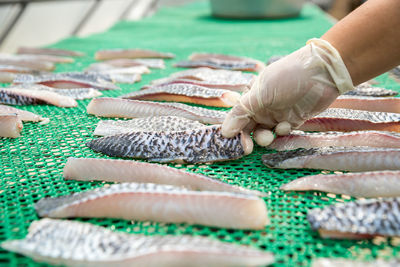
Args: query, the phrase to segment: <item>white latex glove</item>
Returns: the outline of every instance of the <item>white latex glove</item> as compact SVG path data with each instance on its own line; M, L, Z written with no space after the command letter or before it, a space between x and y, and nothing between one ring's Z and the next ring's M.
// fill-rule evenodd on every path
M232 137L243 129L247 130L252 129L257 143L263 146L269 145L273 140L272 128L279 135L286 135L293 129L298 127L306 120L325 110L340 94L354 89L350 75L338 51L325 40L317 39L311 39L304 47L268 66L260 73L250 90L241 97L240 103L232 108L222 126L222 133L227 137Z

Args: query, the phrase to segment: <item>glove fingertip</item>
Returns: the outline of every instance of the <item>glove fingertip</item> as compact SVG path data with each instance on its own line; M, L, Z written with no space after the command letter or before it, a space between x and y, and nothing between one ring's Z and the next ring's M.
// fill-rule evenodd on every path
M273 142L275 137L274 136L272 132L272 131L265 129L258 129L254 132L253 136L257 144L263 147L267 147L268 146Z
M288 135L291 131L291 126L289 122L285 121L278 123L276 127L275 128L275 133L280 136Z

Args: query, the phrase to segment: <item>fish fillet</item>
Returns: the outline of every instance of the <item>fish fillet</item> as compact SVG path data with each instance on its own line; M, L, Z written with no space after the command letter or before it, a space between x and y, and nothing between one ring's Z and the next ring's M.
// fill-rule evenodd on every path
M227 112L213 110L199 107L195 107L179 103L164 103L144 101L115 98L98 98L91 101L87 107L87 112L93 115L105 117L135 118L142 117L165 116L170 116L168 115L176 116L198 121L209 124L218 124L222 123L227 113Z
M168 235L160 236L155 235L149 236L119 232L114 232L105 228L86 223L74 221L46 219L31 223L28 234L24 239L4 241L0 246L4 249L31 257L37 261L66 266L95 267L174 267L182 266L201 267L240 267L244 266L251 267L265 266L274 262L274 254L246 246L223 242L205 237L181 235L177 236Z
M236 62L251 63L255 63L257 67L256 66L256 71L258 71L265 67L265 64L261 61L246 57L235 56L222 54L208 53L194 53L189 56L189 60L194 61L215 60L219 60L229 62Z
M43 90L30 90L20 89L0 88L0 103L4 104L17 105L28 105L45 104L49 104L61 107L77 107L77 102L73 98L61 95L57 93L52 92Z
M170 223L186 223L210 226L243 229L263 229L269 223L265 201L253 195L228 192L193 191L180 187L147 183L122 183L65 196L41 199L34 205L39 217L64 218L78 217L91 218L112 218L143 221L150 221Z
M104 60L115 59L126 58L130 59L139 58L174 58L175 56L174 54L170 53L166 53L149 50L141 49L115 49L111 50L101 50L97 52L96 51L95 58L97 60Z
M234 70L249 71L261 71L262 67L259 66L259 64L250 62L235 61L231 61L215 59L210 59L206 60L186 61L181 61L173 65L176 67L189 68L193 68L206 67L214 69Z
M115 59L103 61L103 63L114 66L115 67L121 67L121 68L125 67L142 66L146 66L150 68L154 68L163 69L165 68L164 60L160 59L129 59L124 58L120 59Z
M94 131L94 135L103 136L107 136L120 134L124 134L132 132L155 131L178 131L201 128L207 126L199 122L175 116L161 116L159 117L154 117L140 118L129 120L120 120L116 121L110 120L104 121L100 121Z
M49 119L33 113L28 111L23 110L8 106L0 104L0 115L14 114L18 115L18 116L20 120L25 121L37 122L41 121L45 123L49 121Z
M15 78L17 75L16 73L6 72L1 72L0 70L0 83L12 83Z
M183 186L192 190L209 191L234 192L250 194L261 196L265 196L265 194L259 191L251 190L228 184L206 176L185 171L163 165L126 160L101 159L93 158L68 158L68 159L63 171L64 178L69 180L92 181L92 180L114 182L122 183L126 182L164 184L166 185Z
M168 85L153 87L143 90L132 92L121 97L127 99L144 100L169 101L174 102L181 102L199 104L218 107L231 107L239 101L241 95L239 93L221 89L212 89L190 84L172 84Z
M0 114L0 137L4 137L15 138L19 137L21 132L23 128L23 125L21 120L18 115L14 114Z
M400 149L392 148L347 147L328 148L324 148L302 149L268 154L262 155L263 163L270 168L279 168L283 169L294 168L303 168L329 170L356 171L354 172L384 170L400 170Z
M145 89L157 86L162 86L174 84L187 84L204 87L208 88L223 89L239 92L243 92L249 90L249 86L244 84L232 84L215 82L201 81L186 79L181 79L168 78L164 79L160 79L159 83L154 83L150 85L144 86L143 85L142 89Z
M331 108L308 120L303 125L299 126L299 130L306 131L345 131L343 132L351 131L366 130L387 131L400 132L400 115L396 113L374 112L355 110L345 109Z
M345 239L343 238L355 239L370 238L374 236L400 236L400 198L385 198L383 199L371 199L333 205L320 209L313 209L308 213L307 218L313 230L318 230L322 238L332 238Z
M391 77L392 77L395 81L400 82L400 65L394 68L389 72Z
M294 131L290 134L285 136L278 136L269 147L269 148L281 151L286 150L292 150L300 148L306 148L329 147L329 146L336 147L345 147L362 146L377 147L400 148L400 133L377 131L369 131L339 132L308 133L300 131Z
M140 132L104 137L90 141L86 145L95 151L114 157L140 158L158 162L164 162L195 163L219 161L232 160L240 158L251 153L253 146L252 140L248 135L241 133L231 138L226 138L222 136L220 126L209 126L203 128L183 131L169 132Z
M18 73L38 73L38 72L32 69L23 67L16 66L10 65L0 65L0 72Z
M311 267L397 267L400 265L400 261L396 260L386 261L380 259L366 262L367 261L359 261L346 259L336 258L318 258L314 260L313 261Z
M357 197L373 198L380 197L400 197L400 171L376 171L374 172L348 173L346 174L320 175L315 175L303 177L295 180L282 186L281 189L287 191L308 191L312 190L319 191L328 192L336 194L342 194Z
M95 63L91 65L84 71L89 72L91 72L107 74L146 74L150 73L150 71L148 67L142 65L138 66L128 67L115 67L111 65L104 63Z
M69 57L67 56L76 57L80 57L85 56L85 54L81 52L77 51L58 49L50 48L43 48L23 47L19 47L17 51L18 54L32 54L45 55L64 56Z
M24 67L39 71L52 71L55 69L55 65L53 62L43 61L39 61L35 59L29 58L19 58L18 56L6 54L0 54L0 64L3 65L11 65L20 67Z
M64 57L52 55L43 55L25 54L22 54L18 55L14 55L15 58L25 60L23 59L35 61L40 61L56 63L73 63L75 60L72 58L68 57ZM1 58L1 54L0 56Z
M352 96L340 96L331 104L330 108L339 108L359 110L369 111L376 112L381 112L400 113L400 98L390 97L374 97Z
M394 96L398 95L398 92L396 91L378 87L373 87L369 85L360 85L356 87L355 86L355 90L349 91L344 94L344 95L359 96L381 97Z
M102 93L95 89L91 88L78 88L64 89L60 89L54 88L39 84L27 84L23 83L25 84L19 84L8 88L11 89L22 89L30 91L35 91L33 90L42 91L47 91L51 92L56 93L63 96L70 97L76 100L80 100L85 99L97 97L102 95Z

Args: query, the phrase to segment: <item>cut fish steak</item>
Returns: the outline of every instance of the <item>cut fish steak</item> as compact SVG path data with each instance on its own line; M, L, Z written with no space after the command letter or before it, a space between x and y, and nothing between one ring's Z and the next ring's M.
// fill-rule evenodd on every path
M195 107L179 103L163 103L146 101L132 100L117 98L98 98L92 100L87 107L87 112L96 116L109 117L131 118L161 116L168 116L170 115L182 117L192 120L194 120L209 124L218 124L222 123L227 113L227 112L208 109L200 107Z
M204 237L194 237L185 235L175 236L170 235L162 236L149 236L119 232L114 232L105 228L82 222L50 219L45 218L39 221L34 221L29 228L29 233L24 239L3 241L1 248L28 256L38 261L58 265L88 267L111 267L115 266L122 267L158 267L185 266L200 267L204 266L213 267L233 267L244 266L251 267L264 266L274 262L274 254L253 248L219 241Z
M68 158L67 162L64 168L63 174L65 179L71 180L90 181L94 180L123 183L126 182L163 184L167 185L182 186L192 190L209 191L234 192L250 194L261 196L265 196L265 194L259 191L251 190L228 184L218 180L199 174L188 172L163 165L126 160L101 159L95 158Z
M330 108L342 108L347 109L362 110L376 112L381 112L400 113L400 98L392 97L376 97L354 96L340 96L331 104Z
M156 100L161 101L182 102L206 105L206 106L225 107L231 107L240 101L240 93L222 89L212 89L191 84L170 84L162 86L152 87L145 90L136 91L122 96L122 98L140 100Z
M46 55L63 56L70 57L68 56L75 57L80 57L85 55L84 53L77 51L59 49L49 48L42 48L24 47L19 47L17 51L18 54L31 54Z
M28 111L23 110L8 106L0 104L0 115L14 114L18 115L19 119L23 121L27 121L36 122L43 121L41 122L46 123L50 120L48 119Z
M400 219L400 198L385 198L383 199L371 199L333 205L320 209L313 209L308 213L307 218L313 230L318 230L321 236L324 238L356 239L369 238L376 236L400 236L400 224L398 223Z
M160 59L130 59L122 58L120 59L115 59L103 61L103 63L114 66L115 67L121 67L119 68L138 66L146 66L150 68L154 68L163 69L165 68L164 60Z
M22 121L21 120L17 114L0 114L0 137L16 138L20 136L20 132L22 131L23 127Z
M95 58L97 60L102 60L117 59L126 58L130 59L139 58L174 58L175 56L174 54L170 53L166 53L149 50L141 49L112 49L108 50L101 50L97 52L96 51Z

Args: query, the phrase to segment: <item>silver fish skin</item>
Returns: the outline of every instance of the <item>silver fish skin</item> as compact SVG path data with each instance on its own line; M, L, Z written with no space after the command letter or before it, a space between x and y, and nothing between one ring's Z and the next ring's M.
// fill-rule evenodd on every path
M362 146L377 147L396 148L400 148L400 134L395 132L375 131L364 131L342 132L319 132L311 133L299 131L292 131L289 135L283 136L278 136L268 148L280 151L287 150L292 150L300 148L306 148L308 149L320 147L347 147Z
M212 89L196 85L183 83L181 84L172 84L161 86L153 87L143 90L132 92L122 96L122 98L128 99L145 100L156 100L173 101L200 104L208 106L225 107L231 107L239 101L241 95L239 93L221 89Z
M26 54L45 55L63 56L68 57L81 57L86 55L82 52L70 50L57 49L53 48L43 48L23 47L19 47L17 51L17 54Z
M51 92L56 93L63 96L70 97L76 100L80 100L97 97L102 95L102 93L97 90L93 88L80 88L60 89L54 88L39 84L27 84L23 83L25 84L19 84L9 87L11 89L37 90L40 91L47 91Z
M282 186L280 190L291 191L309 191L311 190L320 191L337 194L342 194L357 197L373 198L380 197L400 197L400 171L376 171L374 172L348 173L344 174L322 175L323 174L317 175L307 176L297 179Z
M114 182L122 183L126 182L164 184L166 185L181 186L192 190L209 191L232 192L251 194L258 196L267 196L262 192L228 184L213 178L202 175L181 170L163 165L127 160L99 159L97 158L68 158L67 162L63 170L63 177L68 180L93 181L91 180Z
M165 67L164 60L160 59L128 59L124 58L122 59L115 59L103 61L103 63L114 66L115 67L119 67L123 68L125 67L142 66L146 66L150 68L164 69Z
M385 261L380 259L366 262L367 261L359 261L346 259L336 258L318 258L314 260L313 261L311 267L397 267L400 265L400 261L399 260L395 260Z
M94 131L94 135L103 136L107 136L120 134L124 134L132 132L149 131L180 131L205 127L206 125L199 122L175 116L162 116L158 117L139 118L130 120L122 120L114 121L110 120L104 121L100 121Z
M289 151L284 151L276 153L266 154L262 156L263 163L270 168L279 168L283 169L296 168L300 168L317 169L339 171L352 171L356 172L367 171L390 170L400 170L400 149L392 148L351 147L325 147L323 148L301 149Z
M185 61L181 61L177 63L174 64L174 67L188 68L192 68L205 67L216 69L234 70L249 71L259 71L261 70L260 66L256 63L249 62L235 61L230 61L213 59L209 59L207 60Z
M87 107L87 113L94 115L104 117L133 118L143 117L166 116L173 115L209 124L221 124L227 115L227 112L191 106L180 103L165 103L146 101L132 100L117 98L98 98L92 100Z
M248 135L241 133L231 138L226 138L222 136L220 126L210 126L202 128L183 131L169 132L140 132L104 137L90 141L85 144L93 150L107 155L116 157L139 158L146 159L150 161L159 162L196 163L232 160L240 158L251 153L253 146L252 140Z
M90 65L87 69L85 69L86 72L90 72L108 74L147 74L151 72L148 67L142 65L138 66L126 67L115 67L111 65L104 63L95 63Z
M96 52L95 55L95 59L98 60L106 60L115 59L126 58L130 59L143 58L166 58L168 59L173 58L176 56L174 54L170 53L159 52L145 49L110 49L108 50L101 50Z
M53 62L43 61L39 61L35 59L29 58L21 58L17 56L8 54L0 54L0 64L3 65L10 65L29 68L38 71L52 71L55 69L55 65Z
M8 106L0 104L0 115L15 114L17 114L19 118L23 121L27 121L36 122L43 121L41 122L46 123L50 120L47 118L45 118L41 116L28 111L23 110Z
M45 262L56 265L90 267L108 267L112 266L125 267L162 267L185 266L201 267L205 266L214 267L234 267L245 266L250 267L265 266L274 262L274 257L272 253L246 246L223 242L205 237L196 237L184 235L176 236L169 235L165 236L149 236L119 232L114 232L108 229L90 224L76 221L46 219L32 222L28 234L24 239L4 241L1 245L3 249L25 255L41 262Z
M17 105L30 105L45 104L49 104L61 107L77 107L77 102L73 98L65 96L60 95L60 94L44 90L30 90L11 88L0 88L0 103L4 104Z
M210 53L194 53L189 56L189 60L194 61L203 61L212 60L228 62L234 62L251 63L255 63L256 65L257 71L258 71L265 67L264 63L258 60L251 58L239 56L235 56L222 54Z
M398 95L398 92L393 90L387 89L386 88L374 87L367 85L361 85L363 86L359 86L355 87L355 90L349 91L344 94L344 95L355 96L362 96L379 97L383 97L394 96Z
M374 236L400 236L400 198L384 198L382 199L376 199L360 200L352 202L331 205L321 209L319 208L313 209L308 213L307 218L313 230L318 230L322 238L341 238L357 239L370 238Z
M78 217L93 218L116 218L130 220L163 222L168 223L186 223L240 229L263 229L269 222L265 202L257 196L239 193L210 191L193 191L180 187L147 183L120 183L70 195L58 197L41 199L34 205L39 217L64 218Z
M392 77L395 81L400 82L400 65L394 68L389 72L391 77Z
M347 109L362 110L376 112L400 113L400 98L394 97L377 97L355 96L339 96L330 106L330 108L342 108Z
M230 83L218 82L200 81L188 79L170 78L163 78L165 79L160 79L156 82L150 85L143 86L142 89L145 89L158 86L163 86L173 84L188 84L200 86L210 88L222 89L229 90L237 92L243 92L249 90L250 85L244 84L238 84Z
M19 137L21 132L23 128L23 125L21 120L17 114L0 114L0 137L15 138Z

